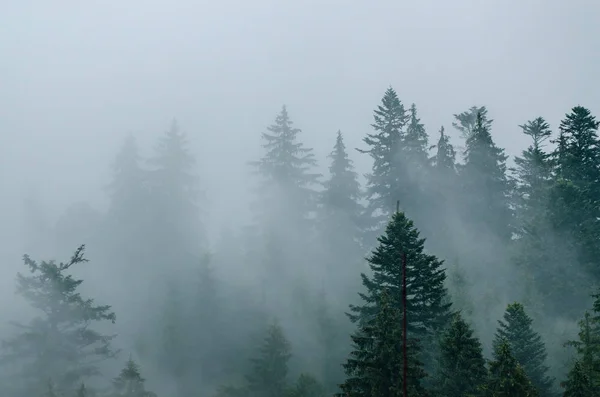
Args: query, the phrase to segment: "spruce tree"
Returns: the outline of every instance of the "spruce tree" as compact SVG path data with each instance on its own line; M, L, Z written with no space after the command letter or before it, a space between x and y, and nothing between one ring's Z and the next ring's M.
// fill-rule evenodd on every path
M423 125L417 115L416 105L412 104L409 110L409 114L410 114L405 134L402 141L402 149L403 155L406 159L405 162L410 165L411 170L419 174L416 179L422 178L426 176L429 161L428 158L428 140L429 138Z
M349 278L355 279L362 251L359 242L362 230L362 222L361 217L364 209L359 202L362 196L360 185L358 181L358 176L354 169L352 161L348 156L341 132L338 131L335 146L329 157L331 161L329 169L330 173L329 179L324 183L324 189L320 194L321 213L319 219L320 241L325 248L323 261L328 264L326 283L339 285L346 288ZM344 270L339 267L344 266L349 269ZM356 262L356 266L348 266Z
M567 115L560 125L560 131L553 157L555 164L555 183L551 191L551 204L553 223L556 229L556 233L565 241L566 249L577 253L577 258L572 258L594 277L587 280L583 278L576 280L573 290L584 290L590 286L587 282L600 280L600 268L597 264L597 259L600 255L600 249L597 243L600 236L600 188L597 182L600 178L600 162L598 130L600 124L587 108L577 106ZM575 274L566 275L572 279Z
M287 382L288 370L288 363L291 357L291 347L289 342L285 336L282 327L277 323L273 323L269 328L263 343L258 352L258 356L252 359L252 367L251 371L246 378L248 383L247 390L249 395L253 397L280 397L286 393L288 386Z
M363 285L367 291L359 294L363 302L359 305L351 305L350 319L354 322L364 323L376 316L379 310L378 298L384 288L388 288L392 304L397 307L402 307L403 254L406 254L407 311L409 336L419 340L427 349L422 353L427 372L436 361L436 347L435 338L448 323L451 315L447 292L444 285L446 277L443 262L434 256L424 252L425 239L421 238L419 232L411 221L401 212L397 212L393 216L383 235L378 238L379 244L367 259L372 275L361 274Z
M302 132L299 128L295 128L284 104L280 113L276 116L275 123L267 128L268 132L262 133L263 146L266 152L260 160L251 163L258 171L263 180L260 187L261 199L266 201L262 207L270 213L275 210L278 215L291 211L288 215L295 221L305 220L314 209L316 198L315 188L318 183L320 175L312 171L317 164L312 148L308 148L298 141L298 135Z
M441 342L440 370L437 379L439 394L446 397L481 396L487 377L486 363L482 353L482 347L478 338L473 335L473 331L460 314L456 313L448 329L444 332Z
M546 396L552 395L554 380L547 375L549 368L546 364L547 355L545 345L540 335L532 329L533 320L528 316L522 304L515 302L507 306L503 320L498 320L499 326L495 336L495 343L498 344L504 341L508 342L513 356L522 367L528 377L541 395Z
M481 115L483 128L490 129L493 121L494 120L488 119L487 112L488 112L485 106L477 107L479 106L473 106L467 110L458 114L454 114L455 121L451 125L459 131L463 139L468 140L476 132L477 126L477 119L478 115Z
M575 348L577 358L581 367L579 370L583 372L591 384L596 390L600 390L600 290L599 293L592 295L595 299L592 312L586 311L583 318L579 323L580 330L578 336L580 337L575 341L569 341L566 345Z
M512 193L511 183L507 175L506 156L503 149L498 148L493 141L490 131L490 121L486 120L480 112L477 116L474 128L466 142L465 163L460 173L465 205L463 212L465 219L476 234L489 236L497 239L497 244L508 244L512 236L512 213L510 205L510 200Z
M109 305L96 305L93 299L84 298L77 290L84 281L75 278L69 273L76 267L86 262L83 244L75 252L69 261L58 263L51 261L38 263L25 254L23 261L31 275L17 274L17 291L39 314L27 325L20 325L23 332L3 342L1 362L12 367L5 372L10 378L10 385L15 388L15 396L29 397L33 395L39 395L47 386L48 379L52 379L57 391L74 392L83 379L100 374L96 363L111 358L117 353L111 347L111 342L114 336L102 334L94 329L94 324L107 322L114 323L116 318Z
M152 397L156 395L151 392L145 390L145 380L141 375L139 367L135 361L130 357L121 371L119 375L113 382L113 397Z
M153 246L158 260L162 262L191 262L190 255L199 255L206 245L204 229L202 223L202 210L200 206L203 197L198 178L194 170L196 161L189 148L189 144L186 134L182 132L176 120L173 120L170 127L158 140L153 157L149 159L149 163L152 167L150 174L150 186L152 197L152 218L155 223L150 232L155 232Z
M363 140L369 149L364 150L358 150L362 153L368 153L373 160L372 172L367 177L367 187L366 191L369 202L366 211L366 215L372 218L372 233L378 234L387 221L394 210L397 199L403 204L410 192L403 183L406 179L407 172L401 165L401 144L405 133L404 128L409 119L406 109L398 97L396 92L391 87L386 90L380 104L374 112L373 133L369 133ZM367 246L371 246L373 237L370 232L365 237Z
M600 394L594 388L586 370L585 369L581 361L576 360L573 366L567 376L567 380L560 385L565 389L563 395L565 397L596 397Z
M352 335L353 349L344 366L347 377L344 383L340 385L341 393L337 396L354 397L381 396L390 397L399 397L403 395L403 360L402 315L398 309L391 295L386 288L382 290L376 298L379 309L378 313L358 326L358 330ZM410 396L425 396L425 391L421 383L426 375L422 364L419 360L420 348L418 341L411 337L407 347L408 356L407 391Z
M325 397L328 395L325 390L325 389L313 376L302 373L299 377L294 386L290 391L289 394L290 397Z
M540 396L523 369L512 354L508 341L504 340L500 340L494 347L494 358L489 365L489 373L488 380L485 387L485 397L536 397Z
M440 129L440 136L436 145L432 147L436 149L434 157L432 158L433 166L438 175L446 178L451 177L456 175L456 152L453 146L450 142L449 137L445 132L443 125Z

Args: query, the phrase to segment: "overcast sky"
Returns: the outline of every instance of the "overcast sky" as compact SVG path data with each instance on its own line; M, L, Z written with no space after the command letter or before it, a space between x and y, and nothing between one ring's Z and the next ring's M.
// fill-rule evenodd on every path
M452 115L474 105L486 105L494 122L494 138L513 155L526 145L517 125L540 115L547 118L555 131L559 120L574 105L581 104L599 115L600 30L593 26L600 18L600 2L592 0L370 0L235 1L131 0L78 1L54 0L0 0L0 237L6 252L14 240L20 198L33 187L47 207L57 214L75 201L86 200L101 209L104 198L99 189L108 181L109 164L126 133L135 132L147 150L175 116L190 137L199 161L198 167L212 202L212 225L243 211L248 187L245 162L260 155L260 135L285 102L307 145L314 147L321 162L332 147L337 129L342 129L350 148L360 146L372 120L372 111L390 84L408 106L413 101L434 140L441 125L451 130ZM369 158L352 152L361 172L369 170Z

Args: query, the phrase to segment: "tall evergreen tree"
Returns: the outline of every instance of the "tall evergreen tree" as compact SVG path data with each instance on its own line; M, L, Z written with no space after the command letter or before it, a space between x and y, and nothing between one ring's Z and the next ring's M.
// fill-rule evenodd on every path
M156 223L153 229L157 234L153 242L159 261L191 261L189 255L199 255L206 245L205 236L201 218L203 214L200 205L202 198L198 177L193 170L195 159L189 148L189 144L186 134L181 131L177 122L173 120L169 129L161 136L155 149L154 156L148 161L153 168L150 173L150 186L153 199L153 218Z
M324 246L324 262L328 264L325 282L329 285L336 284L343 288L347 288L351 276L353 281L358 270L359 260L363 253L359 244L362 231L362 222L361 217L364 209L359 202L362 196L357 174L348 156L341 132L338 131L335 146L329 157L332 161L329 168L330 177L324 184L324 189L321 193L320 202L321 206L319 246ZM348 270L344 270L341 266L345 266ZM349 267L349 264L357 265Z
M586 370L580 360L577 360L567 375L567 380L561 384L565 390L563 394L564 397L596 397L600 394L594 388Z
M446 277L442 261L424 252L424 241L412 222L401 212L397 212L393 216L383 235L378 238L379 244L367 260L373 275L360 274L366 291L359 294L363 301L362 305L351 305L350 319L354 322L364 323L369 321L381 310L378 298L384 289L389 289L390 299L394 306L402 308L403 254L406 254L407 316L409 337L420 340L428 348L424 350L423 355L426 371L436 362L435 337L448 324L451 315L450 310L451 303L447 303L447 292L444 286Z
M463 212L469 225L477 235L484 235L497 238L497 243L508 243L512 236L512 214L510 206L510 199L512 192L512 187L507 175L506 156L503 149L498 148L493 141L490 131L490 121L486 121L483 114L479 113L476 119L475 127L466 142L465 163L461 170L461 180L463 188L465 208Z
M275 119L275 123L267 128L268 132L262 133L263 147L267 152L260 160L250 163L256 167L264 182L260 187L261 199L268 201L263 203L263 209L267 209L271 215L279 216L286 212L296 222L306 219L314 209L316 194L314 189L318 182L320 175L312 171L317 164L312 148L308 148L298 141L298 136L301 132L300 128L295 128L285 105Z
M487 377L487 371L480 341L473 335L473 331L458 312L454 317L449 328L444 332L441 342L440 370L437 381L440 394L446 397L481 396Z
M100 374L96 364L101 360L114 357L116 353L111 347L111 342L114 336L104 335L93 329L93 324L107 322L115 323L116 316L108 305L96 305L93 300L82 297L78 290L83 281L69 274L71 269L88 261L84 257L84 246L80 246L68 262L58 264L53 261L38 263L25 254L23 261L31 275L17 274L17 291L39 314L27 325L21 325L23 332L3 342L2 363L13 366L6 373L10 378L10 385L16 389L14 396L28 397L41 394L50 378L55 382L57 391L74 392L83 379Z
M135 361L130 357L121 371L118 377L113 381L114 397L155 397L154 393L145 390L145 380L141 375L139 367Z
M411 170L419 174L416 179L422 178L426 175L428 163L428 140L429 138L423 125L417 115L416 105L412 104L409 111L410 116L407 124L406 133L403 138L402 149L406 164L410 165Z
M577 106L567 115L560 125L560 133L556 142L557 146L553 154L553 159L555 163L556 182L552 189L551 204L553 224L561 238L569 245L564 248L577 253L576 261L582 266L584 270L593 275L596 281L600 280L600 267L597 262L600 252L597 242L600 237L600 188L597 183L600 178L600 162L598 130L600 124L587 108ZM576 289L585 290L588 285L576 285ZM587 280L583 279L578 282L583 283Z
M440 136L437 143L434 147L436 150L435 154L432 160L434 168L440 176L448 178L456 175L456 152L453 146L450 142L449 136L445 132L443 125L440 129Z
M581 371L585 377L589 380L591 386L596 390L600 390L600 291L592 296L595 298L592 312L586 311L583 318L579 323L580 330L578 340L567 342L567 345L575 348L577 359L581 368L576 371Z
M522 304L515 302L507 306L503 320L498 320L499 326L495 338L495 343L498 344L504 341L508 342L513 356L522 367L526 374L540 394L544 396L549 396L553 394L553 386L554 380L548 376L548 372L549 368L546 364L547 354L545 345L540 335L532 329L533 320L527 315Z
M494 346L494 358L489 365L489 374L488 381L485 388L485 397L536 397L540 396L523 369L513 355L510 348L510 344L505 340L501 340Z
M284 333L282 328L277 323L273 323L269 328L266 336L257 356L252 361L252 367L251 371L247 377L248 385L247 389L248 393L251 397L281 397L287 392L288 386L287 380L288 374L288 363L291 356L291 346Z
M365 150L358 150L362 153L368 153L373 159L372 171L367 177L367 197L369 201L365 214L373 219L372 231L377 235L393 213L397 199L403 203L410 192L403 183L406 179L407 172L401 165L401 157L400 148L405 133L404 128L409 120L409 116L406 111L396 92L391 87L386 90L380 104L374 112L374 122L372 126L374 132L367 135L363 140L369 148ZM370 246L374 237L370 233L365 236L366 244Z
M393 397L399 397L403 395L403 376L402 315L394 302L393 298L386 288L381 290L380 295L376 297L379 310L375 317L371 317L359 326L357 332L351 336L353 343L353 350L344 366L347 377L344 383L340 385L341 392L338 396L353 397L380 396ZM407 392L412 396L424 396L425 392L421 383L426 374L418 358L420 349L418 341L411 337L410 343L407 347L408 357Z
M467 110L458 114L454 114L455 121L451 125L459 131L463 139L468 140L476 132L477 126L477 119L478 115L481 115L483 129L484 128L490 129L493 121L494 120L488 119L488 111L485 106L477 107L479 106L473 106Z

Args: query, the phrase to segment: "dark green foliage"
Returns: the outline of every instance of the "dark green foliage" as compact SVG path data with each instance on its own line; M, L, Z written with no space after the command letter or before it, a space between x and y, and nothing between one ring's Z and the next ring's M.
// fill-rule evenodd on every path
M407 305L409 337L420 340L426 347L423 359L427 369L435 363L433 338L447 325L450 318L450 303L447 303L447 292L444 286L446 277L442 261L424 252L424 239L420 238L419 232L411 221L401 212L397 212L393 216L383 235L378 238L379 245L367 260L372 271L372 276L361 275L366 292L359 294L364 303L360 305L351 305L350 319L354 322L366 323L379 312L379 297L384 289L388 289L392 305L402 308L402 254L406 253L407 263L406 277L407 283Z
M551 191L551 199L552 221L558 235L564 240L563 249L575 252L577 262L582 266L584 270L595 276L596 281L600 280L600 268L597 264L597 259L600 255L600 245L596 244L600 236L600 187L598 183L600 179L600 145L597 134L599 123L589 110L578 105L567 115L560 125L560 133L556 142L557 146L553 154L553 160L555 164L555 183ZM577 273L564 275L570 280L576 281L578 286L585 285L586 278L582 278L578 280L574 279Z
M374 122L372 126L374 133L368 134L363 140L370 148L359 152L368 153L373 159L373 165L371 174L367 175L367 196L369 203L366 214L373 217L375 231L379 232L381 225L385 224L394 210L397 200L401 200L401 204L409 193L402 184L405 179L406 170L401 167L401 159L400 150L404 133L403 129L410 118L394 90L390 87L384 94L381 103L374 112ZM378 215L373 214L379 210L382 214Z
M379 309L376 315L361 323L352 338L353 350L344 366L347 377L344 383L340 385L341 392L338 396L355 397L380 396L393 397L399 397L403 395L402 384L403 364L402 341L402 314L397 309L393 297L386 289L381 290L376 302ZM426 375L421 363L418 358L420 351L419 343L412 337L407 347L409 365L408 372L408 392L410 396L424 396L425 392L421 384Z
M596 388L595 390L589 377L588 373L585 369L583 364L577 359L567 376L567 380L561 384L565 388L563 395L565 397L595 397L599 395Z
M532 320L527 314L522 304L518 303L513 303L508 305L503 320L498 320L499 326L495 338L495 343L498 344L505 340L509 345L513 356L522 367L528 377L541 395L548 396L553 393L553 386L554 380L547 375L549 368L546 364L547 353L545 345L540 335L532 329Z
M306 374L301 374L295 384L288 393L290 397L325 397L329 394L325 390L325 389L315 378L310 375Z
M591 384L596 390L600 390L600 293L592 295L595 299L592 312L586 311L583 319L579 322L580 330L578 335L579 337L577 341L568 341L567 345L575 348L578 363L582 367L577 371L582 371L585 375Z
M476 118L474 128L466 142L465 163L461 168L461 184L463 189L464 205L463 214L473 231L497 238L499 243L507 244L512 236L512 213L510 208L511 184L507 176L506 156L503 149L498 148L494 143L490 131L490 121L485 120L484 114L479 113Z
M247 387L248 395L255 397L281 397L286 393L287 387L288 363L291 356L291 346L284 334L283 330L277 323L273 323L269 328L263 344L260 348L256 357L251 360L252 364L252 368L247 377Z
M489 365L489 375L484 394L487 397L536 397L541 396L528 378L524 370L519 364L512 353L508 341L504 340L500 340L494 347L494 358Z
M114 397L150 397L155 396L154 393L146 391L145 386L145 380L140 373L139 366L131 357L127 362L117 378L113 381Z
M27 397L41 392L47 385L48 379L52 379L59 391L74 392L83 379L100 374L96 365L101 360L114 357L116 352L111 349L111 341L115 336L103 335L93 329L94 324L106 322L115 323L116 317L108 305L96 305L92 299L82 297L78 290L83 281L68 274L73 268L88 261L84 257L84 246L80 246L68 262L58 264L53 261L38 263L25 254L24 263L31 275L17 274L17 291L39 314L27 325L20 325L23 332L3 342L2 364L11 364L11 386L16 387L15 395ZM12 369L18 371L12 375Z
M440 396L451 397L476 396L481 395L482 389L485 384L487 377L486 361L483 357L481 342L473 335L473 331L458 312L454 317L449 327L444 333L441 342L440 369L437 381Z

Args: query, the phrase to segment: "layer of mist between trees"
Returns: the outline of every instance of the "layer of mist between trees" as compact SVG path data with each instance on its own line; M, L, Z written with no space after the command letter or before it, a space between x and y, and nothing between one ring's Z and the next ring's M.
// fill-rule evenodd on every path
M403 396L402 255L406 255L408 396L596 396L600 387L600 209L600 144L597 121L587 108L576 106L567 113L554 134L545 119L536 116L519 127L531 142L510 168L507 154L493 142L494 123L485 107L475 106L455 115L452 128L460 132L462 142L455 147L442 126L437 133L427 132L414 104L407 107L390 87L375 110L370 131L356 152L346 149L342 132L332 133L328 175L320 175L313 150L302 143L301 134L284 105L260 138L265 155L248 165L257 175L250 205L253 221L234 223L211 245L204 220L209 210L187 137L175 120L156 144L152 156L143 159L134 136L128 136L113 161L112 178L106 189L111 205L104 214L83 203L72 206L55 224L48 224L38 209L44 197L28 201L28 251L21 267L15 265L17 294L28 307L5 329L0 371L3 397L64 396L280 397L285 396ZM373 168L362 185L350 157L370 156Z

